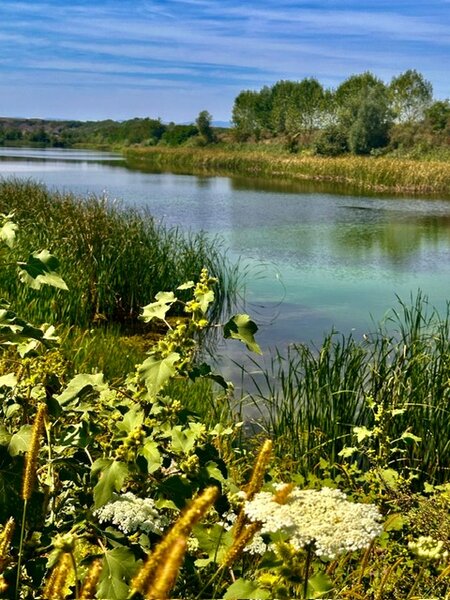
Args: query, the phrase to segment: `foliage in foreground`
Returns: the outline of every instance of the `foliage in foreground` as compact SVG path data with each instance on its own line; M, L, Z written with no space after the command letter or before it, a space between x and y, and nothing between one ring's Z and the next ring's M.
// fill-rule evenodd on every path
M309 481L309 490L293 469L290 483L277 476L278 466L271 467L273 442L241 439L241 423L231 422L207 426L167 394L170 380L212 379L229 396L231 387L205 364L196 364L198 333L209 327L208 312L214 298L213 281L204 269L198 283L186 282L175 292L161 292L142 310L143 321L166 320L169 311L180 302L188 319L171 327L121 388L112 386L99 374L79 374L66 383L53 330L34 328L6 307L1 312L0 331L7 369L0 379L2 425L0 432L0 520L4 525L0 535L1 596L11 598L103 598L111 600L173 598L390 598L449 597L449 486L428 489L428 495L411 494L407 472L396 471L398 486L388 485L384 466L370 456L367 471L348 470L345 478ZM256 326L247 315L236 315L224 325L224 335L244 342L249 350L260 352L254 337ZM33 279L43 285L63 284L56 271L34 264ZM11 244L16 231L10 218L5 219L0 236ZM190 289L191 299L181 302L177 296ZM259 444L256 460L250 458Z

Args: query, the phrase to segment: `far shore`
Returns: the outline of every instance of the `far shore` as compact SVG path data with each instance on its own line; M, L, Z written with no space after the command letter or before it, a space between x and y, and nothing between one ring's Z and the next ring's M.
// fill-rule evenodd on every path
M194 174L243 175L296 181L332 183L357 191L378 192L419 195L441 195L450 196L450 163L446 161L417 160L393 157L381 157L343 156L334 158L295 154L276 154L257 150L237 149L229 150L219 146L209 146L204 148L186 147L129 147L122 150L129 163L137 168L171 169Z

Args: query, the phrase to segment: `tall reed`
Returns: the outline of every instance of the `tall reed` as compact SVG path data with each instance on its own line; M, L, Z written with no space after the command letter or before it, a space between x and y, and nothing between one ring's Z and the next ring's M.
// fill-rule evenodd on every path
M150 302L158 291L174 289L181 282L197 278L203 266L221 282L216 289L215 312L219 311L230 298L236 274L229 263L218 239L211 239L202 233L183 232L175 228L166 228L146 212L124 207L106 199L92 196L83 198L51 191L41 185L29 181L5 180L0 182L0 212L8 213L13 211L20 228L15 254L25 259L32 250L47 248L60 259L62 273L70 292L43 289L37 293L20 285L14 272L3 269L0 275L0 288L14 301L15 307L29 318L38 321L59 321L84 327L94 322L125 322L135 320L142 306Z
M387 320L375 328L374 332L357 341L351 336L345 337L334 332L326 336L320 348L312 348L304 344L293 344L285 355L277 354L268 369L256 364L263 379L251 375L256 390L250 396L254 409L259 412L258 422L275 443L275 449L287 467L290 460L303 466L306 471L314 470L322 458L330 462L336 461L343 447L354 445L353 426L374 426L374 412L368 407L367 398L371 398L376 406L383 406L396 414L388 420L389 436L392 440L400 438L405 431L421 438L419 443L408 442L405 454L393 454L391 466L402 469L406 467L415 471L421 479L439 482L450 480L450 438L448 424L450 413L450 307L442 317L428 306L427 300L420 293L412 304L400 303Z
M283 179L326 182L345 185L356 190L367 191L405 192L418 194L431 193L450 194L450 170L446 161L424 161L400 158L348 156L334 158L291 154L258 150L249 150L243 145L241 149L220 147L203 149L181 148L152 148L130 149L125 152L130 164L135 164L142 168L148 167L159 168L175 168L213 174L217 172L255 176L265 176Z

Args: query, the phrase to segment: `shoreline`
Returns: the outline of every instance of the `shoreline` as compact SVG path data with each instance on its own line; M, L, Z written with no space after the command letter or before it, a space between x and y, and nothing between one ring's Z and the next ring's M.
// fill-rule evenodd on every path
M132 168L183 169L184 173L216 175L241 175L302 182L336 184L357 191L421 195L445 195L450 197L450 163L444 162L382 157L360 157L350 156L331 158L326 157L282 154L271 154L260 151L244 150L232 151L221 148L164 148L158 147L144 148L122 148L122 154Z

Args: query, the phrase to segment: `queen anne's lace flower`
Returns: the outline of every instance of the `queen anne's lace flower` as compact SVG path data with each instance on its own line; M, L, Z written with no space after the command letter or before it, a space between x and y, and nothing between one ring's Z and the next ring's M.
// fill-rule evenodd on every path
M380 513L374 505L349 502L342 491L325 487L319 491L294 488L283 505L273 501L273 495L268 492L259 492L252 501L245 502L244 510L250 521L258 521L262 523L261 533L274 533L279 532L287 536L290 542L297 550L313 543L315 552L318 556L332 559L342 553L367 547L373 538L380 534L382 530Z
M444 548L444 544L442 540L436 540L429 536L421 536L415 541L409 542L408 547L421 559L432 561L438 561L442 559L446 559L448 557L448 553Z
M115 525L122 531L127 534L137 531L150 532L160 534L169 523L168 519L158 513L153 500L148 498L144 499L138 498L132 492L128 492L118 497L115 501L108 503L94 512L100 522L110 522Z

